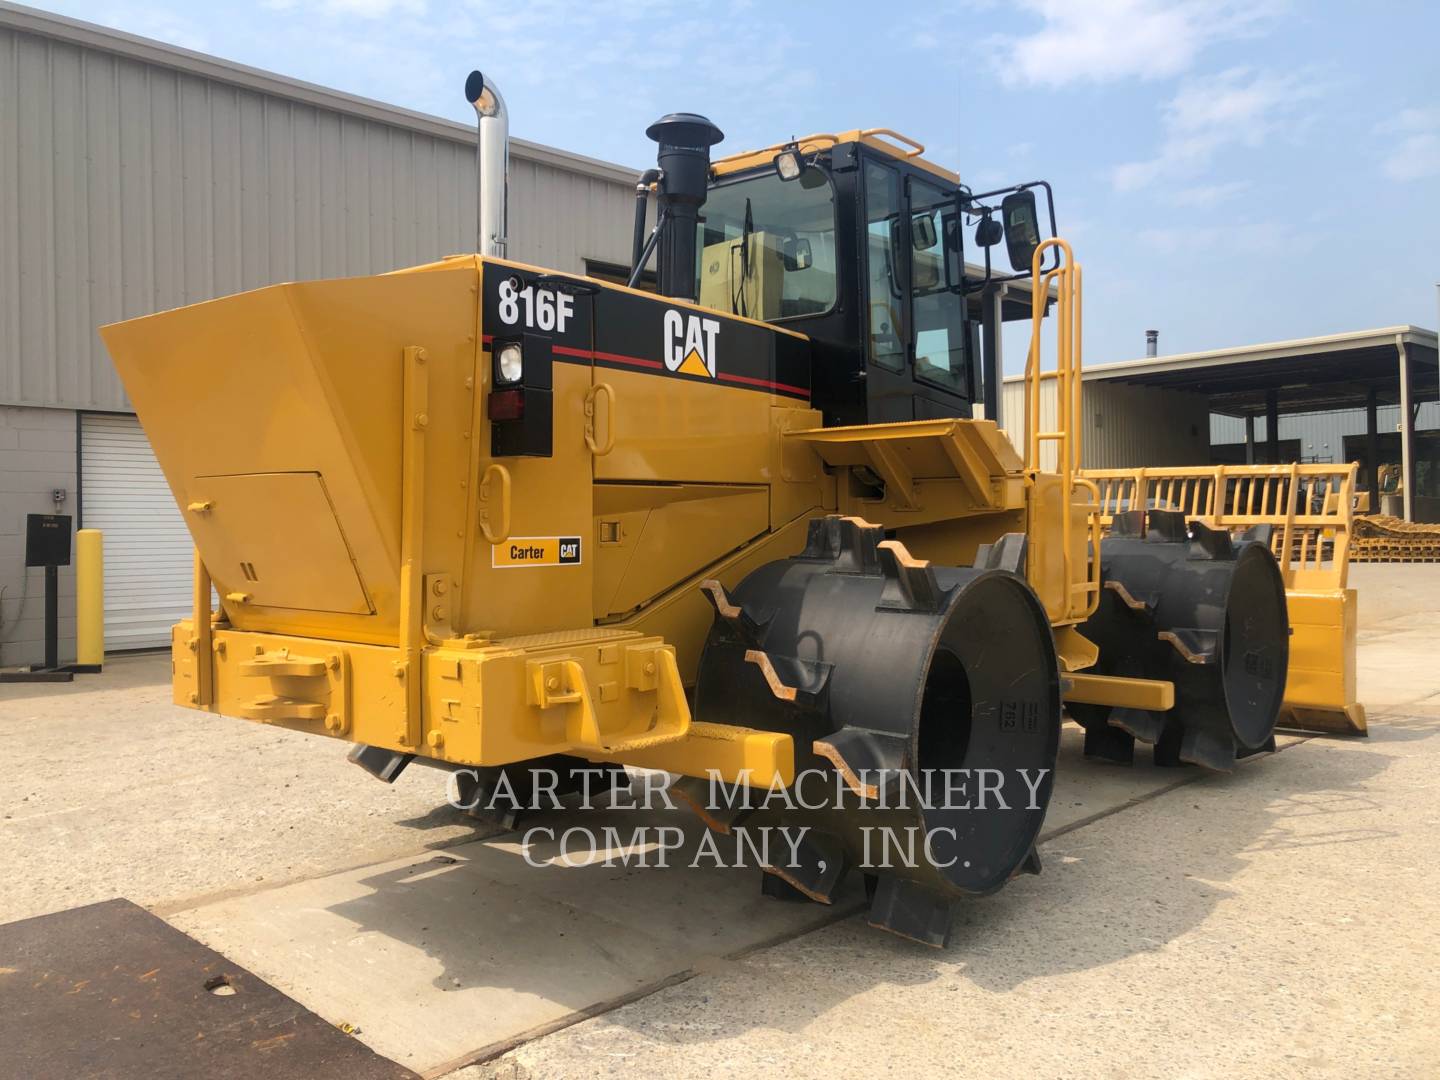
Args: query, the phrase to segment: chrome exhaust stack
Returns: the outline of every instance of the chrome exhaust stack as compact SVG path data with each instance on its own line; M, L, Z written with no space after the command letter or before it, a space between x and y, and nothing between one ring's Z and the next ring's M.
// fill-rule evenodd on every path
M466 98L476 111L478 131L477 156L477 248L480 255L505 257L507 249L508 146L508 112L503 98L495 86L477 70L471 72L465 83Z

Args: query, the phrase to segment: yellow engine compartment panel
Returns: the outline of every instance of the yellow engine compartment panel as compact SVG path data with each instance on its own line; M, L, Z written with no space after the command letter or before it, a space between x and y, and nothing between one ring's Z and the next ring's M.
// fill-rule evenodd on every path
M623 615L652 600L768 530L770 518L769 494L764 486L714 485L602 485L595 488L596 531L595 612L601 618Z
M374 613L320 473L306 471L196 477L191 490L194 496L186 511L198 544L209 553L211 573L235 583L239 592L232 602L264 607L323 612ZM274 527L276 517L287 526L281 531Z

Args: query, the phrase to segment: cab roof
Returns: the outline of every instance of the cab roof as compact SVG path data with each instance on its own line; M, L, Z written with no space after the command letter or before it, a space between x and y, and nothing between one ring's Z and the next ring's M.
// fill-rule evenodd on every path
M758 149L737 153L712 162L712 173L717 176L725 176L767 164L782 150L793 146L806 154L849 143L858 143L888 156L908 163L956 185L961 182L958 174L924 159L925 145L890 128L870 128L838 133L818 133Z

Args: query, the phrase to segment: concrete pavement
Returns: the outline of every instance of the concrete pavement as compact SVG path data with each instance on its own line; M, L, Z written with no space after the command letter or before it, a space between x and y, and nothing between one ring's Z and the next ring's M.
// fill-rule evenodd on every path
M562 867L556 841L532 842L528 864L521 836L510 834L282 886L256 889L170 913L170 921L319 1013L360 1027L360 1037L378 1052L427 1075L492 1054L582 1014L703 971L723 968L768 943L797 936L861 909L858 881L836 907L775 902L760 895L758 868L735 869L734 841L723 841L726 869L693 863L701 826L687 811L567 810L530 818L521 826L562 830L580 824L602 836L607 825L628 838L637 827L683 826L688 840L664 869L631 865ZM1044 835L1052 836L1197 779L1192 770L1097 768L1083 761L1078 729L1066 729L1062 761Z
M895 1075L1119 1077L1435 1076L1440 1044L1432 1019L1440 1007L1440 950L1433 934L1440 908L1434 837L1440 814L1432 780L1440 758L1433 704L1379 730L1367 744L1312 739L1228 777L1191 784L1066 834L1041 848L1046 872L968 907L949 952L923 952L848 920L767 950L524 1046L460 1077L684 1076L710 1071L840 1077Z
M1045 874L1017 880L996 896L969 906L948 952L922 951L848 920L766 949L457 1073L454 1080L784 1073L796 1077L1011 1076L1083 1078L1352 1076L1430 1078L1440 1074L1440 949L1434 929L1440 919L1440 787L1434 783L1440 761L1440 565L1352 567L1361 596L1360 696L1371 709L1369 740L1308 739L1224 776L1206 776L1085 824L1042 846ZM1081 786L1109 771L1088 762Z
M489 832L445 804L445 777L434 770L415 769L394 787L375 782L345 761L343 744L175 707L170 703L169 657L154 654L117 658L98 676L78 676L73 684L0 685L0 864L8 872L0 896L0 922L123 896L162 914L206 897L242 892L474 838Z
M6 921L121 894L148 906L393 1058L433 1076L485 1055L455 1077L645 1076L783 1069L792 1076L870 1076L926 1070L948 1075L1135 1076L1435 1075L1440 1043L1427 1020L1440 1004L1435 843L1440 797L1431 782L1440 758L1440 567L1357 566L1352 573L1362 591L1360 677L1374 732L1371 740L1291 739L1279 755L1250 761L1230 777L1080 763L1071 731L1046 827L1045 872L965 908L951 951L937 954L871 930L844 911L760 901L752 872L525 867L512 836L488 837L445 805L441 774L415 768L391 788L358 774L335 743L171 707L164 658L124 660L70 688L8 688L0 703L0 744L8 765L0 790L0 858L8 871L0 911Z

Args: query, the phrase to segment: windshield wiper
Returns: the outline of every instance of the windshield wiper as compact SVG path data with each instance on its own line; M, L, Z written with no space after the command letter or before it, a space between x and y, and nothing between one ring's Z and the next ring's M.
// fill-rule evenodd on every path
M745 293L751 274L750 250L754 230L753 215L751 200L747 196L745 204L745 212L740 247L740 257L741 265L735 294L732 298L732 312L748 317L749 313Z

